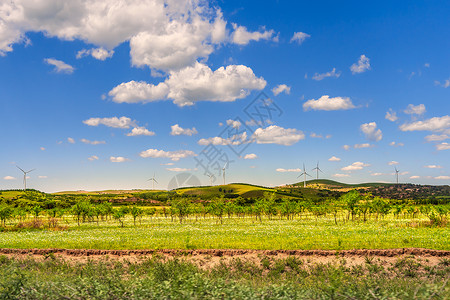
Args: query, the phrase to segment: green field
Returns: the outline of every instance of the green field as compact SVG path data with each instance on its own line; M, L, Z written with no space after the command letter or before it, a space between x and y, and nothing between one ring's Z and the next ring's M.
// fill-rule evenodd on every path
M408 225L415 220L405 219L396 219L391 216L382 221L352 222L335 225L333 219L328 217L290 220L271 220L263 218L261 222L252 217L223 219L223 224L218 223L217 219L210 217L196 219L192 217L180 224L176 218L172 221L170 217L145 217L134 226L131 218L127 217L124 222L124 227L120 227L118 222L111 220L100 222L98 226L95 222L83 223L79 227L72 218L66 217L60 224L68 227L63 230L35 230L7 231L0 233L0 244L2 248L48 248L99 249L161 249L165 248L182 249L214 248L247 249L363 249L417 247L445 250L450 250L450 230L446 227L412 227Z

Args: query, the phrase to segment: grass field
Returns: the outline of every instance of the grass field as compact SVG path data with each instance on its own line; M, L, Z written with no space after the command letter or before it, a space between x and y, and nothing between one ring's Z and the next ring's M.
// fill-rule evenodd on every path
M48 248L99 249L162 249L166 248L179 249L212 249L216 248L243 249L343 249L361 249L417 247L444 250L450 250L450 231L448 227L412 227L407 225L413 220L388 218L382 221L352 222L336 225L331 218L283 220L275 220L263 219L262 223L252 218L224 218L223 224L218 224L217 219L211 218L188 219L182 225L175 219L160 217L147 217L142 218L142 224L133 225L133 220L128 216L122 229L116 221L112 220L97 223L83 223L79 227L72 218L65 217L65 221L60 221L60 225L66 225L67 229L58 231L46 230L7 231L0 233L0 244L2 248Z

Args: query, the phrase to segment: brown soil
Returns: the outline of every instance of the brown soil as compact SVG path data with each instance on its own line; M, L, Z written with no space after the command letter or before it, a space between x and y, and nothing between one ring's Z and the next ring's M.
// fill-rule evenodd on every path
M102 260L106 259L111 260L135 262L139 262L154 256L157 256L165 259L178 258L192 262L203 268L210 268L215 266L220 263L228 263L236 259L254 262L261 262L262 258L266 257L272 259L282 259L292 256L302 259L309 263L334 263L345 259L347 265L355 265L364 264L368 258L373 259L383 264L392 264L403 258L408 258L420 261L423 265L434 266L440 262L444 258L450 258L450 251L418 248L388 249L329 250L254 250L232 249L208 249L186 250L167 249L155 250L106 250L84 249L12 249L0 248L0 255L22 259L27 258L42 259L46 259L51 256L57 257L67 261L76 262L85 262L89 260Z

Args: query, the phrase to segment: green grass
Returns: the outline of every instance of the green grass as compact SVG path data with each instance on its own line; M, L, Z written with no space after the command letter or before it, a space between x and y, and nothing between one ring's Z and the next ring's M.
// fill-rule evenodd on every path
M0 299L448 299L450 295L448 279L450 268L447 260L442 260L434 267L423 265L419 260L403 259L387 265L374 261L357 265L349 265L343 260L335 264L312 263L293 257L283 259L263 258L261 263L236 259L206 269L202 269L190 262L179 259L166 260L155 257L145 259L140 262L108 260L81 262L68 262L54 256L50 256L43 260L23 259L12 259L0 255Z
M397 220L392 218L386 221L350 222L336 226L331 218L319 218L318 222L313 219L277 220L263 219L262 223L252 218L239 219L235 218L231 219L224 218L224 224L217 224L217 220L211 218L204 220L200 218L197 222L193 218L182 224L177 221L159 217L151 219L143 219L142 225L133 226L133 221L129 217L125 222L125 228L119 227L117 222L113 221L101 222L99 226L94 223L84 223L79 227L70 219L68 230L60 231L36 230L0 233L0 244L2 248L64 248L81 249L85 248L100 249L160 249L167 248L178 249L219 248L242 249L360 249L418 247L445 250L450 250L450 231L448 227L423 227L413 228L406 225L410 220Z

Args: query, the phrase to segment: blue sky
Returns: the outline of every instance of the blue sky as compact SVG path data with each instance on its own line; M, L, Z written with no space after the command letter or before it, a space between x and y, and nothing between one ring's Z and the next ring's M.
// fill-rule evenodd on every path
M215 185L223 182L220 171L227 159L226 182L244 182L272 186L296 182L304 163L310 175L319 160L322 171L320 177L351 183L395 181L394 170L398 168L400 181L423 184L450 184L450 4L446 1L378 1L374 2L296 1L194 1L168 0L128 1L126 5L119 1L68 1L45 0L37 2L13 0L0 5L0 120L1 124L0 189L21 188L23 176L15 165L27 170L36 168L29 175L27 186L45 191L149 188L152 184L146 180L156 174L157 188L166 189L173 177L182 173L193 173L203 185L209 183L208 173L213 177ZM273 115L260 118L245 114L256 106L263 109L275 109ZM205 163L207 151L220 151L222 156L201 167L197 161Z

